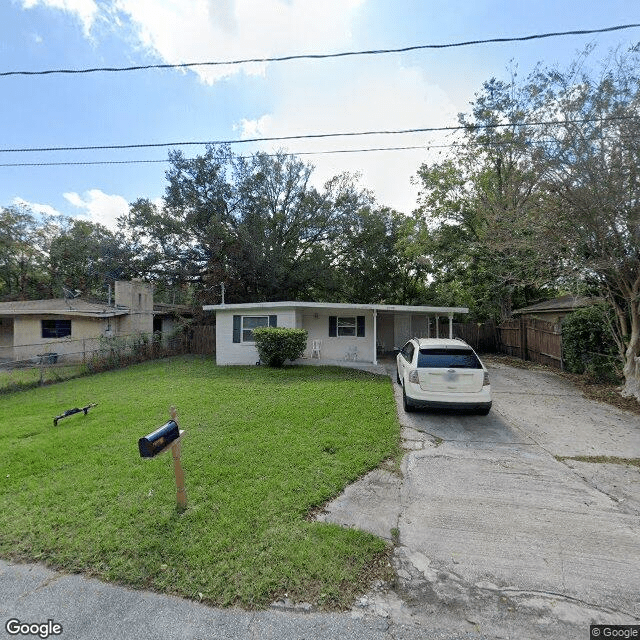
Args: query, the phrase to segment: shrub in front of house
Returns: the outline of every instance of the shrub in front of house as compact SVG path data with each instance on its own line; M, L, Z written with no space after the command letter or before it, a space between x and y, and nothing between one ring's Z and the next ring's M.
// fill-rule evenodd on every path
M595 305L578 309L564 318L562 325L563 358L565 369L572 373L584 374L590 380L594 382L618 382L620 377L618 349L611 333L611 328L613 319L608 316L612 313L611 309L603 305Z
M282 367L286 360L292 361L300 358L303 354L307 344L308 331L301 329L274 327L266 327L254 329L253 334L257 350L261 361L272 367Z

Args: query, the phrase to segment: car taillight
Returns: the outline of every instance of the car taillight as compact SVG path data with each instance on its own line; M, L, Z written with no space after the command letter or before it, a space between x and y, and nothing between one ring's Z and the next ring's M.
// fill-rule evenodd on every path
M484 372L483 386L487 386L490 385L489 375L487 371Z
M409 372L409 377L408 375L409 382L416 384L419 384L418 370L414 369Z

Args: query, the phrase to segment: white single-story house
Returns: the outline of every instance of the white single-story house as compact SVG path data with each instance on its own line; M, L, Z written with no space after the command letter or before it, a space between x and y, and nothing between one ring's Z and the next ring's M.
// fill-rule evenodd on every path
M327 362L350 360L357 362L376 364L379 356L402 347L410 337L452 337L452 326L454 315L468 313L468 308L394 305L299 302L265 302L259 303L204 305L202 310L216 312L216 360L219 365L246 364L255 364L259 358L253 339L253 329L270 326L300 328L308 331L308 340L304 358Z

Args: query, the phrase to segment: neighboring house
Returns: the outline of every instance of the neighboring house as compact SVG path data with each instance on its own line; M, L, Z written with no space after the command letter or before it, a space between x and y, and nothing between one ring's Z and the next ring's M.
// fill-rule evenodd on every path
M92 302L77 298L5 302L0 303L0 361L20 361L47 358L53 362L62 355L67 360L80 360L87 354L97 349L102 337L122 336L141 333L151 333L154 329L154 316L153 293L150 285L142 282L116 281L113 304Z
M154 333L159 332L165 336L169 336L180 328L180 318L193 318L194 308L187 305L183 305L166 303L153 303L153 329Z
M559 297L522 308L517 309L512 312L514 316L519 316L544 320L554 324L559 325L564 317L568 314L579 308L586 307L602 301L601 299L581 296L569 295Z
M378 356L399 349L412 337L452 336L452 325L454 314L467 314L468 308L365 304L319 303L308 302L267 302L202 306L204 311L213 311L216 315L216 362L221 365L256 363L259 359L253 338L253 328L270 326L300 328L308 330L308 342L304 357L326 362L349 360L365 363L377 364Z

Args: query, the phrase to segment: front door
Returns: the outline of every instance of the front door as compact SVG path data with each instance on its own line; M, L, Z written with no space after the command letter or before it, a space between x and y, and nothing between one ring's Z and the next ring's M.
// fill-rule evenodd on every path
M394 314L394 348L401 349L412 336L411 333L411 314Z

